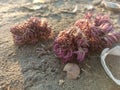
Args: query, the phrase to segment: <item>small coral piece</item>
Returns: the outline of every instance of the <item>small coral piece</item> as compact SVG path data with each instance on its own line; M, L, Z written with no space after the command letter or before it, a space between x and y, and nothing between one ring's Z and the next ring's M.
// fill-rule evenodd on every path
M18 45L29 44L34 44L40 40L38 39L48 39L51 34L51 28L49 27L46 19L41 19L34 17L32 17L25 22L20 24L14 25L14 26L10 28L10 32L12 33L14 41L14 43Z
M59 58L61 58L62 62L65 63L69 61L73 61L71 60L78 59L76 60L81 61L83 60L85 56L88 51L87 46L88 48L88 43L85 37L84 36L81 32L79 28L74 26L75 27L72 27L66 30L60 32L54 43L54 48L53 46L54 51Z
M96 52L97 52L102 50L107 47L109 47L114 43L118 41L119 41L120 37L120 32L116 32L113 27L113 25L109 17L105 15L102 15L102 14L94 16L91 13L87 13L83 19L81 19L77 20L74 25L70 28L60 32L54 43L53 48L55 53L62 61L63 63L68 62L76 60L80 62L81 61L83 61L85 57L89 50L89 52L95 51Z

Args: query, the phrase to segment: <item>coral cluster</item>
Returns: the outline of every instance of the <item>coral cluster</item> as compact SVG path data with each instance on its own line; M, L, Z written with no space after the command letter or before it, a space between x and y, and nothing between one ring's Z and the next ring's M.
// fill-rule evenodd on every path
M88 42L86 38L84 36L79 28L75 26L72 27L66 30L60 32L54 43L54 48L53 46L54 51L59 58L61 58L61 59L63 63L74 60L75 59L79 60L77 61L81 61L83 60L85 56L88 51Z
M112 45L113 43L117 42L120 38L120 32L116 32L113 28L113 25L109 17L105 15L99 15L93 16L92 14L88 13L88 15L87 13L83 19L81 19L77 20L74 25L70 28L60 32L54 43L53 48L55 53L64 63L72 61L79 61L79 62L84 60L85 56L88 52L95 51L97 51L96 52L101 50Z
M49 27L46 19L41 19L34 17L32 17L25 22L20 24L14 25L14 26L10 28L10 32L12 33L14 41L14 43L18 45L29 44L33 44L39 41L39 39L48 39L51 34L51 28Z

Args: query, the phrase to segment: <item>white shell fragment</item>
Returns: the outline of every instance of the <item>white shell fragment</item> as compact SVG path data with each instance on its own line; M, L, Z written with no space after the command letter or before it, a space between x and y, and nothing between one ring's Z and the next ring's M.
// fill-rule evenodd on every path
M109 54L110 55L120 56L120 46L117 46L111 49L107 48L106 48L102 51L101 56L101 63L105 71L110 78L118 85L120 85L120 80L113 76L112 72L110 70L106 64L106 58ZM119 69L120 67L120 66L118 67Z
M38 4L40 5L34 4L30 4L23 6L23 7L29 10L38 10L45 7L45 5L42 5Z
M33 0L33 3L45 3L47 1L45 0Z
M72 12L72 13L76 13L78 9L78 6L76 5Z
M73 63L67 63L64 68L64 69L62 70L67 72L67 78L70 79L77 79L78 78L80 73L80 69L78 65Z
M114 12L118 11L116 12L120 11L120 4L111 2L105 1L103 0L101 3L101 5L108 9L112 11L116 11Z
M59 80L59 85L62 85L64 82L64 80Z
M93 5L87 5L86 4L85 9L89 10L93 10L94 9Z

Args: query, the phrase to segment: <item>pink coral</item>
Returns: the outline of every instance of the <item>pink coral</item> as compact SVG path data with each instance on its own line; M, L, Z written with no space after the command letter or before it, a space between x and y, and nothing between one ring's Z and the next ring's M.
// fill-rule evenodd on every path
M29 44L33 44L39 41L39 39L48 39L51 34L51 28L48 26L47 21L46 19L41 19L34 17L32 17L25 22L20 24L14 25L14 26L10 28L10 32L12 33L14 41L14 43L18 45Z
M120 32L116 32L113 27L113 25L109 17L105 15L102 15L102 14L94 16L90 13L87 13L83 19L81 19L77 20L73 26L73 27L70 28L66 30L60 32L54 43L54 47L53 48L56 55L60 58L61 58L62 62L78 61L83 61L85 57L88 52L96 51L96 52L101 50L107 47L110 47L113 43L117 42L120 38Z
M53 46L54 51L58 57L63 61L61 62L67 63L65 62L71 61L75 59L79 60L77 61L81 61L83 60L85 56L88 51L87 46L88 48L88 43L85 37L84 36L81 32L81 30L77 27L72 27L68 29L60 32L54 43L54 48Z

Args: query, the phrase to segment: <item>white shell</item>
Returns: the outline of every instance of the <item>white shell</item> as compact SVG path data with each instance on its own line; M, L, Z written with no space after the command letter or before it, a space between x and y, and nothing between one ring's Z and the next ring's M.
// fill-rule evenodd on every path
M112 73L106 64L106 58L108 54L119 56L120 56L120 46L117 46L111 49L107 48L106 48L102 51L101 56L101 63L105 71L110 78L118 85L120 85L120 80L118 80L118 79L114 77ZM118 68L120 68L119 66Z

